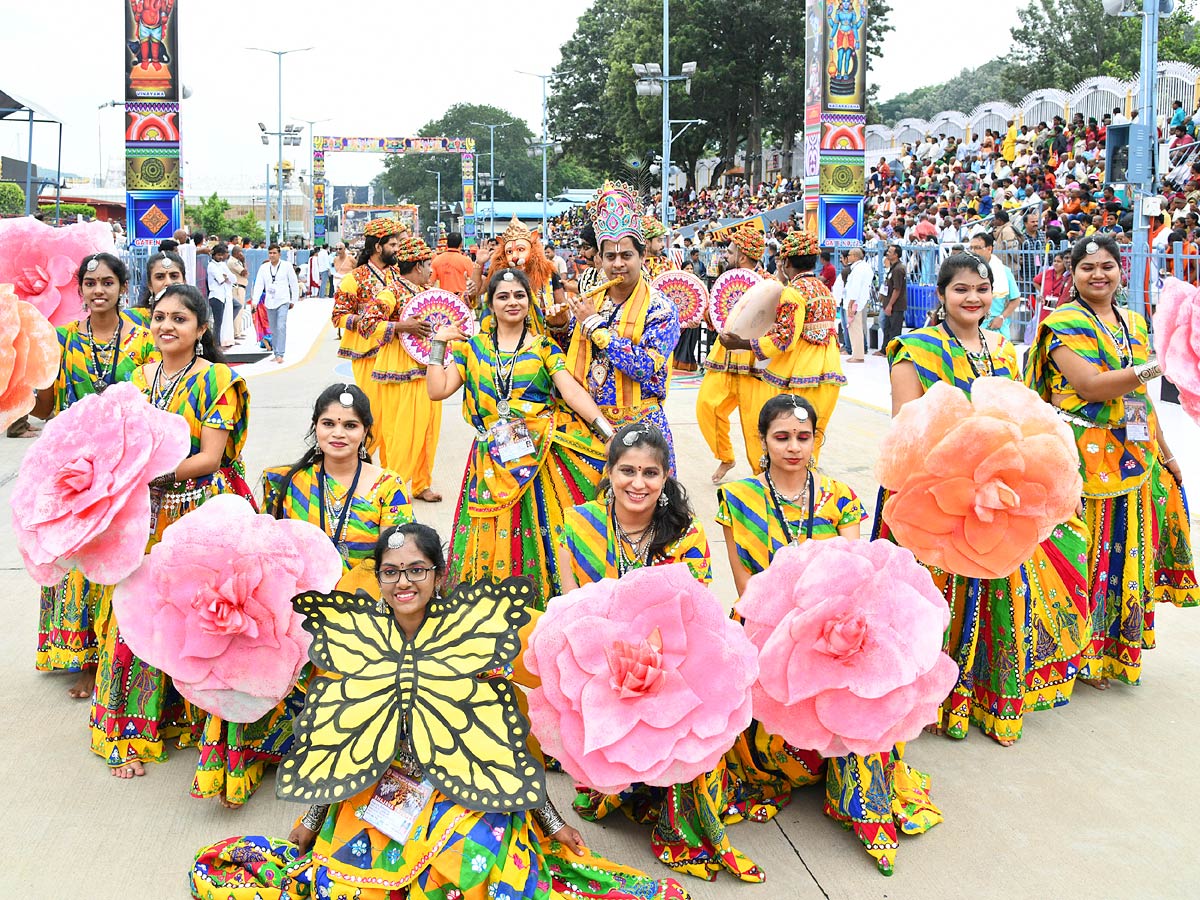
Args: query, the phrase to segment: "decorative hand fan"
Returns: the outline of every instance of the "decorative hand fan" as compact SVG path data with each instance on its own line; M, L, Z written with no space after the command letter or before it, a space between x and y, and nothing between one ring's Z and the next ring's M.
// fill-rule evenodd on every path
M466 337L473 335L476 329L476 321L471 311L456 294L438 288L425 290L409 299L401 313L402 318L414 318L426 321L432 326L434 333L443 326L451 324L456 325ZM400 336L406 350L419 364L428 365L431 351L431 340L406 333Z
M675 304L681 325L699 322L702 317L705 305L708 301L708 291L702 280L693 273L682 271L666 271L657 276L651 283L652 289L660 292Z
M709 313L713 323L719 332L727 330L726 321L735 304L748 289L762 280L761 276L749 269L740 268L728 270L718 277L711 290L709 300Z

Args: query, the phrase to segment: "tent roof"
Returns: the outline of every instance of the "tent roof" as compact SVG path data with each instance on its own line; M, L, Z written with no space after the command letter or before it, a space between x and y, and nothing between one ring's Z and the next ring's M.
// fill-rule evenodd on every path
M60 124L62 120L37 104L9 91L0 90L0 119L11 117L20 117L22 111L32 110L36 118Z

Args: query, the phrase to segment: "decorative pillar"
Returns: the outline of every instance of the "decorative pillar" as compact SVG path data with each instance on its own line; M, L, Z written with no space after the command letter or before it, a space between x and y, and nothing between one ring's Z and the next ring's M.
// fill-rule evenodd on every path
M180 123L181 84L178 57L178 0L126 0L123 70L125 74L127 235L131 244L154 246L174 233L183 223Z

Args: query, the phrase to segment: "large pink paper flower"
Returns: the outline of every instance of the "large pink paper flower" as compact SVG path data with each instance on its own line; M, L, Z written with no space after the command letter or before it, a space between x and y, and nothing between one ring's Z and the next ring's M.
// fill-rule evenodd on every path
M542 683L528 695L532 730L545 750L559 759L564 769L583 784L606 793L617 793L636 781L656 785L682 784L713 768L751 720L750 687L758 670L755 652L739 625L730 620L711 590L694 579L685 564L638 569L619 580L606 579L552 600L532 632L524 664Z
M113 584L132 573L142 561L150 525L149 481L174 469L190 452L190 434L184 418L154 408L134 385L122 382L99 394L85 396L50 421L23 459L11 501L17 545L31 576L41 585L52 585L74 567L97 584Z
M894 492L884 505L883 516L898 541L923 562L966 577L1004 578L1032 555L1036 546L1073 515L1082 490L1077 451L1071 430L1038 395L1020 383L1005 378L987 377L974 381L971 397L945 383L936 383L920 398L904 405L882 443L876 471L880 484Z
M61 359L61 349L55 329L35 307L19 299L10 284L0 284L0 428L6 428L34 407L34 391L51 387L56 379Z
M1182 407L1195 422L1200 423L1200 289L1173 277L1167 277L1160 295L1154 316L1154 329L1159 358L1165 375L1178 388Z
M18 296L34 305L56 326L77 320L81 315L81 298L76 278L80 264L87 255L113 250L114 244L111 227L103 222L79 223L57 228L44 224L31 217L0 220L0 283L12 283Z
M743 617L747 636L759 650L760 673L753 689L754 715L769 730L793 745L829 757L890 751L895 743L916 738L923 727L936 719L937 710L958 677L957 665L940 649L950 613L930 574L908 551L888 541L860 542L838 537L781 548L767 569L752 577L736 609Z
M331 591L340 577L342 566L338 552L321 529L306 522L256 514L248 502L234 495L219 495L166 528L161 542L153 547L143 566L115 588L113 602L122 637L139 657L171 676L177 689L188 701L231 722L255 722L288 694L306 660L311 638L301 627L303 617L292 609L291 598L307 590Z

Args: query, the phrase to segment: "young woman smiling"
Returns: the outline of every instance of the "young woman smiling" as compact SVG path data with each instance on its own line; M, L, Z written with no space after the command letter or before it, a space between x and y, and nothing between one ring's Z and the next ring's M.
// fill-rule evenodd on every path
M1084 513L1089 539L1087 582L1092 636L1084 651L1079 677L1100 690L1108 687L1110 677L1135 685L1140 679L1142 650L1154 647L1154 601L1163 601L1182 606L1200 605L1191 555L1190 527L1179 464L1167 445L1146 386L1162 372L1152 354L1147 323L1137 312L1118 308L1113 300L1121 284L1120 250L1112 236L1096 234L1076 242L1069 258L1073 281L1071 301L1056 308L1040 325L1027 363L1026 382L1056 408L1075 434L1080 456Z
M1024 710L1052 708L1069 702L1087 622L1084 608L1082 559L1086 545L1082 522L1075 519L1061 525L1033 556L1005 579L977 580L935 569L931 572L950 605L951 621L944 648L959 664L961 677L944 706L935 731L963 739L973 721L1002 746L1012 746L1021 735ZM1001 334L981 327L992 300L991 269L979 255L957 252L941 264L937 281L941 319L938 325L915 330L892 341L887 348L891 377L893 415L939 380L970 394L972 382L986 376L1016 379L1019 372L1015 349ZM880 514L876 517L876 536L889 536Z
M531 314L532 287L523 269L508 268L494 273L487 288L493 328L466 341L456 327L448 326L435 334L433 358L426 370L426 387L432 400L442 401L464 387L463 416L477 433L468 457L456 515L450 567L453 582L523 574L533 581L541 605L564 590L553 537L562 526L566 509L595 498L605 456L604 441L612 435L612 428L587 391L567 373L565 356L550 337L534 332ZM594 436L558 404L558 398L594 430ZM446 342L454 342L450 366L445 365Z
M83 397L104 391L113 384L129 381L136 369L151 360L156 353L150 333L122 310L121 302L128 285L128 269L122 261L110 253L99 253L85 258L76 273L86 317L56 329L63 355L58 377L51 389L39 392L32 414L43 420L58 414ZM107 619L111 605L112 588L91 583L74 570L53 587L42 588L36 665L39 670L80 672L79 676L66 693L77 700L92 697L98 648L103 636L94 629L98 621Z

